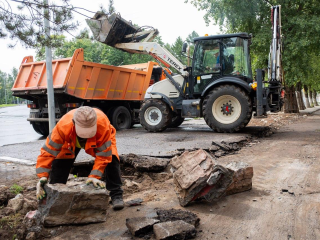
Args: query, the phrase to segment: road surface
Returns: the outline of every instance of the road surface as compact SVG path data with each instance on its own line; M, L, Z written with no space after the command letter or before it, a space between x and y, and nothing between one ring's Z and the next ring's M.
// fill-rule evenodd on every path
M34 141L44 138L40 135L34 131L32 126L27 120L29 114L29 110L26 105L21 105L17 106L0 108L0 147L6 145L18 143L22 143Z

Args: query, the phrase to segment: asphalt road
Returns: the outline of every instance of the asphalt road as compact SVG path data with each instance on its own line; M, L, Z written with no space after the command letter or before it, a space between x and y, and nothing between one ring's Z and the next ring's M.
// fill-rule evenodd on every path
M26 105L19 105L19 106L0 108L0 146L8 145L11 144L29 142L38 140L44 138L40 135L34 131L32 125L26 120L29 115L29 110Z
M117 140L117 146L119 154L127 154L131 153L152 156L170 157L174 155L178 149L182 149L191 150L197 148L209 148L213 142L230 141L238 141L250 136L250 128L247 129L246 132L233 134L219 134L212 131L205 123L203 119L192 119L183 123L179 128L169 129L161 133L150 133L145 130L139 125L135 125L133 129L118 131L116 136ZM45 139L35 132L32 127L26 119L28 116L28 110L26 106L19 106L0 109L0 113L1 121L5 123L0 126L0 158L16 158L36 162L37 157L40 153L40 148L44 143ZM83 161L94 160L88 155L82 150L77 158L77 161Z

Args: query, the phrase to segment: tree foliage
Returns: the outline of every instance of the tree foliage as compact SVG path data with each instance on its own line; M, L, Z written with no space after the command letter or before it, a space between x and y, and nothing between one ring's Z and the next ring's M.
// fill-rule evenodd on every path
M86 10L69 5L70 0L58 0L56 4L44 4L44 0L11 0L10 2L6 0L0 0L0 38L9 38L12 40L10 46L13 47L19 40L25 47L36 47L37 45L48 46L59 46L59 42L54 37L60 35L65 32L69 32L73 30L79 25L73 21L73 13L76 12L80 14L79 10ZM50 23L50 31L52 35L47 38L46 39L44 25L44 18L48 19ZM45 7L49 10L45 13L44 13Z
M317 81L314 77L310 80L311 73L317 70L319 55L314 53L318 53L320 49L319 41L320 39L320 6L317 0L298 0L294 1L284 0L272 0L268 1L254 0L244 0L240 1L232 0L186 0L186 2L191 2L196 8L206 11L204 18L207 24L212 22L228 29L227 32L245 32L252 33L254 37L251 50L254 68L265 68L268 59L269 47L272 39L270 6L275 5L281 5L282 9L282 21L283 47L284 50L282 58L283 65L287 85L293 85L300 80L302 83ZM310 57L315 55L315 58Z
M12 96L12 94L11 89L14 83L14 79L15 80L18 73L18 70L15 68L13 68L10 74L5 73L1 71L0 72L0 104L4 104L7 102L8 104L15 103L16 103L17 99L17 98Z

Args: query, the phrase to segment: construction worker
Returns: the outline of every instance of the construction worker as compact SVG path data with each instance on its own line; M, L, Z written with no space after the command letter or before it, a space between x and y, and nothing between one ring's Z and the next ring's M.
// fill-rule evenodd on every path
M73 110L64 115L59 121L47 138L45 143L41 149L41 153L38 157L36 167L36 171L37 175L40 179L37 185L37 189L36 193L39 200L47 196L43 187L48 180L50 184L61 183L66 184L70 171L77 156L81 148L86 149L84 151L95 158L95 162L86 183L98 188L106 188L110 191L110 195L114 210L119 210L123 208L124 204L122 196L123 192L121 188L122 184L121 180L119 158L116 145L116 131L105 114L98 109L85 106ZM104 173L106 183L100 180Z

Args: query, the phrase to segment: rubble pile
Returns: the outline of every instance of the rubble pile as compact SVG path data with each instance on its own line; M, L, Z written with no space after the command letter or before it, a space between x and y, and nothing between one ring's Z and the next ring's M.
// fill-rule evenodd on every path
M225 195L250 190L252 186L253 169L244 163L231 163L226 166L219 165L217 161L208 153L201 149L193 152L185 151L182 155L174 157L171 162L173 176L173 180L175 187L175 191L178 197L181 206L186 206L191 202L197 200L204 199L211 202L220 198Z
M141 217L131 218L126 219L126 225L132 235L136 237L143 238L150 238L153 234L156 240L166 240L173 239L180 240L194 238L197 232L196 228L199 224L200 220L197 215L189 211L185 211L176 209L171 209L167 210L163 209L159 209L156 211L158 216L154 218Z
M143 172L160 172L164 170L167 166L170 161L170 159L164 158L159 158L146 156L131 154L125 154L120 156L120 159L122 163L127 164L133 167L137 170Z

